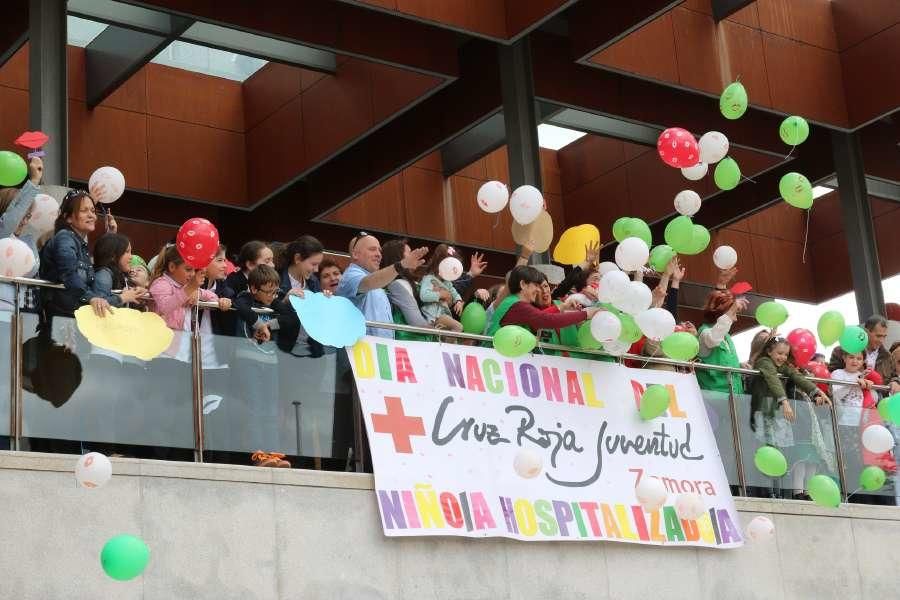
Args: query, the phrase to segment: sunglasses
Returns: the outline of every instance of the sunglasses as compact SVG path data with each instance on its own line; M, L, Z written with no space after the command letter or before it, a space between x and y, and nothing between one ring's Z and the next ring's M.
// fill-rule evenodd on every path
M361 239L362 239L371 235L364 231L360 231L357 235L352 238L350 246L351 253L355 247Z

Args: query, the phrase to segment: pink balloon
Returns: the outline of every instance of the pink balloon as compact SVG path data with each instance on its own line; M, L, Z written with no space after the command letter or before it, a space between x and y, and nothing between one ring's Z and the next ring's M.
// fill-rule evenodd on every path
M692 167L699 162L699 149L698 142L691 133L682 128L675 127L664 130L658 138L657 148L661 160L670 166L678 169Z
M792 355L797 366L801 368L805 368L816 351L816 338L809 330L798 328L790 332L786 338L791 348Z

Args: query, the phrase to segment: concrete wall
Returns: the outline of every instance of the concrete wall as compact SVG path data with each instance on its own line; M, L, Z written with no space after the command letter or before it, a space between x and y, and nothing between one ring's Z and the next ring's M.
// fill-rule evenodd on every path
M76 489L72 473L75 457L0 452L0 594L3 598L52 600L151 599L169 600L282 599L552 599L703 598L817 599L896 598L900 593L900 573L896 567L897 541L900 537L900 508L851 506L829 511L804 502L739 500L743 523L759 513L769 514L777 526L776 543L736 550L643 547L605 542L538 543L444 538L386 539L382 534L369 475L114 459L114 479L101 490ZM98 558L104 540L120 532L140 535L151 548L151 561L143 576L129 582L116 582L103 575Z

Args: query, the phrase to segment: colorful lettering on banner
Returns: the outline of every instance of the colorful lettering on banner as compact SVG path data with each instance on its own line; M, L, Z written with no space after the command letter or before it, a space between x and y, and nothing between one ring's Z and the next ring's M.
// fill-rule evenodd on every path
M376 496L386 536L448 535L478 537L508 537L523 540L605 540L644 544L734 548L743 543L730 490L694 375L627 368L621 365L570 358L534 355L510 359L485 348L363 337L351 350L352 364L365 419L375 474ZM669 392L669 406L663 417L643 422L635 408L647 386L659 384ZM669 496L661 508L647 512L637 501L634 488L643 476L660 480ZM677 496L686 492L701 494L707 509L697 520L680 519L673 508Z

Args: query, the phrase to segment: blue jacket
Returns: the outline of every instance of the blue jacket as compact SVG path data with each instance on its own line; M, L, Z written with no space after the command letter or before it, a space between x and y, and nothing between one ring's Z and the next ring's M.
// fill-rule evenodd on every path
M73 316L74 311L97 295L93 289L95 277L91 258L86 240L67 227L58 231L41 250L40 278L56 283L62 283L66 289L43 289L44 309L48 315Z

